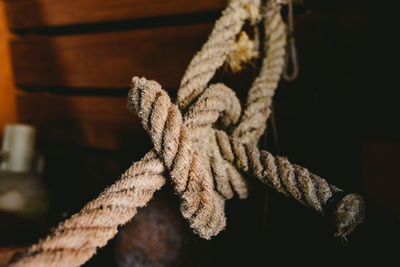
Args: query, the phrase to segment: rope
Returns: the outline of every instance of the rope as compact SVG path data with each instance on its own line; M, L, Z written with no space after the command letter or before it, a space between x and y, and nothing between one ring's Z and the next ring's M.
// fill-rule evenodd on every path
M157 82L135 77L132 82L132 89L129 94L129 109L136 112L141 119L143 126L150 135L154 146L155 151L168 170L176 192L182 198L181 207L181 212L184 218L188 219L190 224L194 231L202 237L208 239L220 232L225 226L224 203L220 197L215 193L213 186L213 182L209 172L205 170L197 150L191 143L187 127L182 123L182 116L177 106L172 104L168 95Z
M246 103L246 107L239 123L233 132L233 136L245 143L256 143L264 132L266 127L266 122L269 117L271 112L270 107L272 103L272 98L278 85L284 64L285 49L286 43L286 27L280 14L281 6L274 1L268 1L265 10L264 28L265 32L265 56L263 60L259 75L254 81L249 91Z
M132 78L132 87L128 97L128 108L137 113L150 136L154 147L141 161L135 163L123 174L121 178L69 219L61 223L45 238L14 259L10 266L80 266L95 254L97 248L104 246L117 232L117 228L132 219L138 208L144 206L166 182L165 176L170 177L176 193L181 199L180 213L188 220L191 227L201 238L209 239L225 228L224 200L233 197L235 191L241 199L248 195L244 174L252 175L279 192L291 197L321 213L326 213L327 205L337 204L332 209L337 229L335 235L345 237L363 220L364 210L363 198L355 194L342 195L340 200L337 193L342 191L304 168L290 163L286 158L273 156L268 152L257 148L258 141L265 129L274 93L283 70L286 41L286 28L280 14L281 5L275 0L269 0L265 8L265 55L259 75L251 86L244 111L242 113L240 103L233 91L223 84L208 84L215 73L234 52L240 40L236 38L246 20L253 24L260 20L259 12L260 0L232 0L217 22L208 40L194 57L182 79L176 106L157 82L136 77Z
M14 260L11 266L33 266L37 267L58 266L78 266L83 264L95 254L97 248L105 246L109 240L115 236L118 226L129 222L136 213L137 208L145 205L152 197L154 192L159 189L165 184L164 171L164 167L161 161L156 158L154 153L150 152L140 161L134 164L122 175L121 179L106 189L94 200L88 203L79 213L75 214L67 220L59 224L57 228L43 240L29 248L24 254Z
M329 184L322 178L310 172L306 168L290 163L285 157L275 157L267 151L263 150L259 151L257 146L250 144L246 145L230 137L223 131L218 131L217 135L219 147L224 157L242 171L256 177L262 182L281 193L287 196L295 199L301 203L312 208L318 212L324 214L329 199L337 192L342 191L341 189ZM336 225L335 237L344 237L351 233L357 225L363 221L365 208L363 198L357 194L347 194L338 204L333 213L333 217Z
M296 46L295 42L294 31L293 7L293 0L287 0L288 8L289 12L288 13L288 38L287 53L285 57L285 62L284 69L282 75L283 79L290 82L290 81L294 81L298 76L299 72L299 66ZM289 68L290 64L292 67L292 72L290 75L289 71Z
M189 64L185 73L182 78L178 96L177 97L177 103L180 109L184 110L192 103L195 98L199 96L206 87L208 83L215 74L216 70L223 65L230 53L235 50L235 41L236 37L242 28L245 21L249 19L254 25L260 18L259 12L260 0L233 0L228 3L227 7L223 12L221 18L217 20L211 33L208 39L201 49L193 58Z

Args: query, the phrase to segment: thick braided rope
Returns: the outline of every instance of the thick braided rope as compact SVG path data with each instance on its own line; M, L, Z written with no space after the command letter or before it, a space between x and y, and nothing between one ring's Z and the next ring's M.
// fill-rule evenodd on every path
M287 34L285 25L280 14L281 5L273 0L267 3L265 10L265 55L259 75L255 80L249 92L246 107L240 120L229 138L224 131L214 131L204 140L205 134L201 142L197 143L199 150L213 150L211 156L214 160L211 170L216 181L216 189L226 198L232 197L232 192L229 183L241 197L247 197L247 190L240 174L232 175L227 171L229 164L219 158L220 153L215 153L215 139L225 159L242 171L253 175L285 195L293 197L302 203L310 206L320 213L324 213L327 202L339 189L333 186L329 186L325 180L313 174L309 174L306 169L296 165L291 165L287 159L280 157L274 158L268 152L263 151L262 156L268 155L268 161L262 161L261 165L260 157L254 156L260 154L256 146L260 137L265 130L267 120L269 116L272 99L283 69ZM342 199L334 212L335 223L337 227L336 236L346 236L354 229L356 225L362 222L364 214L364 203L361 197L355 194L350 194ZM218 116L218 110L211 111L210 107L215 107L219 97L226 99L225 95L215 96L207 98L208 108L194 104L192 108L199 106L196 110L196 115L204 112ZM186 88L182 86L178 92L178 101L180 96L184 99ZM200 87L192 91L199 95L204 89ZM204 129L208 129L204 120L199 125ZM238 189L232 181L240 181ZM204 78L202 86L210 81ZM209 121L208 128L216 120ZM207 99L203 94L200 98ZM207 140L208 146L203 143ZM217 138L213 138L215 133Z
M228 7L224 10L221 18L217 20L211 33L208 39L199 52L192 59L181 81L179 92L177 96L177 103L181 110L185 110L195 98L199 96L206 87L208 83L214 75L217 69L224 64L229 53L235 49L235 43L236 37L242 28L245 21L249 19L254 23L260 19L259 12L260 0L233 0L228 3Z
M181 114L177 106L171 103L170 98L157 82L135 77L132 81L132 89L129 94L129 109L136 112L141 119L143 126L149 133L153 143L154 149L168 170L174 185L176 191L180 196L182 200L181 205L181 213L189 222L193 230L201 236L207 239L217 234L225 227L224 202L214 191L213 181L209 173L206 171L196 148L192 146L187 127L183 124Z
M41 240L13 262L9 266L32 266L36 267L63 266L79 266L83 264L94 255L98 247L103 247L117 232L118 226L125 224L136 214L137 208L145 205L152 197L154 192L159 189L164 185L165 181L163 174L164 170L164 166L162 162L158 160L154 152L150 152L140 161L135 163L122 175L121 179L106 189L94 200L88 203L81 211L65 221L59 224L57 228L50 233L45 239Z
M111 192L108 188L96 199L88 204L91 208L84 207L81 211L62 223L45 238L34 245L17 258L13 260L10 266L79 266L91 258L95 253L97 248L103 246L115 235L117 227L127 222L135 215L136 208L145 204L140 199L150 199L154 191L163 185L165 179L161 176L163 165L154 152L150 152L141 161L134 164L127 170L121 179L109 188L119 188ZM216 24L210 38L208 45L204 45L203 49L208 49L210 53L199 53L192 62L187 73L183 87L187 88L188 94L193 97L190 91L197 82L187 82L192 79L197 80L203 75L198 75L202 70L196 66L196 61L200 62L209 63L218 58L215 69L224 63L227 52L213 52L228 44L232 46L235 36L248 16L255 20L258 13L259 0L232 0L224 11L222 16ZM132 198L128 208L127 206L100 205L105 198L108 202L119 203L133 187L138 196L144 196L136 201ZM98 227L93 227L94 217L108 223ZM152 181L156 178L163 179L159 186L152 186ZM70 220L74 222L76 229L68 229ZM127 207L129 215L125 217L120 214ZM100 204L97 208L93 208L93 203ZM208 78L206 84L213 74L207 74ZM144 188L144 192L139 192L140 188ZM74 240L68 246L69 240ZM140 186L133 186L136 182ZM218 38L219 34L224 38Z
M229 199L234 196L233 191L236 191L240 198L246 198L248 194L246 183L242 176L229 162L224 159L219 151L214 129L212 127L218 120L222 129L227 130L232 126L238 122L241 112L241 108L240 103L235 94L230 88L222 84L213 84L205 90L199 97L190 107L188 111L185 115L185 123L190 130L192 142L201 153L203 165L205 165L209 175L213 177L216 189L225 199Z
M249 143L256 144L266 128L266 122L270 114L270 107L274 93L278 85L284 64L286 40L286 27L281 16L281 6L275 1L268 1L265 8L264 21L265 39L264 46L265 54L259 74L250 88L245 109L240 119L239 123L234 129L232 136L245 143ZM248 194L246 184L242 175L225 160L223 158L218 150L216 141L215 132L210 132L211 126L216 120L209 121L203 120L192 124L191 128L197 123L196 127L203 129L201 138L195 139L193 141L203 156L203 162L210 162L208 169L209 173L213 176L217 191L226 199L233 198L233 191L237 192L240 198L246 198ZM210 94L214 85L212 85L203 93L202 87L196 88L194 96L201 94L201 99L200 103L209 103L207 108L203 105L193 104L190 109L192 114L196 114L196 118L202 118L201 114L206 114L206 117L211 119L219 116L220 111L214 107L220 106L217 101L218 97L225 99L231 99L223 95L218 96L218 92L212 96ZM178 99L184 99L187 94L187 88L182 79L182 84L185 85L178 90ZM221 56L232 52L231 46L224 46L218 50ZM209 53L205 44L198 55L202 55ZM196 69L203 69L201 65L207 62L192 60L197 63ZM203 77L201 87L209 82L208 77ZM223 123L226 131L229 125ZM217 63L214 68L220 67L221 64ZM237 111L240 115L240 105ZM224 90L220 89L219 91L224 93ZM209 144L206 147L204 141ZM219 88L224 88L220 84ZM239 122L235 119L234 123Z
M284 62L286 42L286 27L281 15L281 6L275 1L268 1L265 10L264 27L265 33L264 52L265 54L259 74L253 83L249 91L246 103L246 108L244 111L239 123L231 135L245 143L257 143L261 135L265 132L266 122L270 114L270 108L274 94L281 76L284 66Z
M239 169L244 172L254 176L264 183L287 196L291 197L304 204L323 214L325 213L328 200L337 192L342 190L334 186L330 185L322 178L308 171L306 168L290 163L287 158L281 157L275 157L268 152L264 150L259 151L258 147L253 144L246 144L228 136L224 131L218 131L217 136L219 147L224 158L233 164ZM336 231L335 236L344 237L351 233L356 226L363 222L365 210L363 198L357 194L348 194L342 199L334 209L333 216L336 227Z
M342 190L330 185L323 179L311 173L307 169L290 163L286 158L273 156L267 151L259 151L256 145L252 143L246 143L229 136L226 131L208 127L215 122L225 109L228 113L225 118L230 124L237 120L237 113L241 110L237 106L238 101L234 93L225 86L219 84L210 86L189 109L187 118L192 132L205 127L201 137L202 142L196 145L201 149L213 151L212 157L216 155L212 148L217 147L220 153L228 164L226 169L232 169L236 167L239 171L252 175L284 195L291 197L321 213L325 213L327 203L334 193ZM178 109L171 104L167 95L158 83L144 79L134 78L132 93L130 99L132 105L142 119L143 125L150 133L155 143L163 138L171 139L167 120L172 116L167 110ZM340 201L334 211L334 217L337 229L335 235L344 237L350 233L357 225L363 221L364 213L364 201L358 194L349 194ZM187 129L181 122L180 114L174 113L174 115L179 117L180 125L174 124L177 133ZM204 136L207 136L207 131L212 137L216 136L216 144L204 141ZM201 169L205 181L211 182L210 178L205 169ZM213 171L216 166L210 165L215 180L220 179L217 172ZM170 142L164 142L164 151ZM173 152L172 158L177 158L177 152ZM205 157L203 163L212 162ZM179 161L175 160L175 165L179 166ZM168 167L171 172L173 174L173 167ZM202 114L199 117L192 114ZM225 192L219 191L223 196ZM187 197L188 202L193 201ZM198 155L194 150L193 155ZM204 221L201 225L207 225ZM174 151L179 150L174 147ZM189 160L191 156L186 156ZM198 229L201 234L202 229ZM190 143L189 138L186 142ZM161 141L158 142L161 147ZM218 163L219 167L223 166ZM191 118L199 118L198 120Z

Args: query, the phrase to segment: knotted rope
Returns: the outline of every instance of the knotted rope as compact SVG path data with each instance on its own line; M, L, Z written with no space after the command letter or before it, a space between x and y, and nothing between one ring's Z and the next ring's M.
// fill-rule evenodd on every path
M126 223L136 214L137 208L145 205L152 197L153 193L166 183L165 173L170 177L176 192L182 200L181 213L189 222L191 227L199 236L208 239L217 234L225 227L224 200L233 197L233 190L242 198L246 198L248 193L243 174L252 175L276 190L299 201L321 213L325 213L327 206L332 208L337 228L335 235L346 236L363 220L364 203L361 197L355 194L346 195L339 189L302 167L292 164L285 158L272 156L269 152L258 149L257 143L265 129L273 96L283 69L286 43L286 28L280 14L280 5L274 0L270 0L265 7L264 23L265 37L264 57L259 75L252 84L243 113L234 92L223 84L208 84L216 72L237 50L238 36L246 20L253 24L259 21L260 0L232 0L217 22L208 40L192 60L182 80L175 105L157 82L137 77L133 78L128 104L129 109L137 113L151 138L154 148L125 172L120 179L84 207L80 212L63 222L44 239L35 244L12 262L11 266L79 266L91 258L99 247L104 246L117 232L117 227Z

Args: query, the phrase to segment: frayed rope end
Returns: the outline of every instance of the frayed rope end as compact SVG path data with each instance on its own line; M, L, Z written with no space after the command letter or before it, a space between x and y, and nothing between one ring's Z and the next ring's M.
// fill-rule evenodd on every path
M335 236L346 240L346 236L350 234L356 227L358 225L364 222L365 212L365 201L360 195L352 193L345 196L338 204L335 211L333 213L333 217L335 224L337 227L335 234Z
M257 57L258 56L258 52L255 46L256 46L254 41L250 39L246 32L242 31L239 36L237 42L236 40L235 49L228 55L227 60L227 64L232 71L232 72L236 73L242 70L243 64L250 62L252 59Z

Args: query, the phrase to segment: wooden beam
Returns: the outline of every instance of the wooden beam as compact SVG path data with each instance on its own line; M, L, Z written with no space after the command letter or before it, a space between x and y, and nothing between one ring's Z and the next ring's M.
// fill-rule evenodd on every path
M11 68L11 61L9 51L9 40L11 36L7 29L6 24L4 13L4 3L0 2L0 60L1 58L0 65L0 138L3 132L4 124L12 122L16 120L14 87Z
M168 16L220 10L225 7L227 0L140 0L71 0L5 0L9 24L12 29L52 26L61 26L90 23L106 22L124 20L153 17L162 16Z
M142 76L159 81L165 88L177 88L186 67L194 54L206 39L212 27L212 24L195 24L197 25L178 26L103 33L60 36L30 36L17 39L11 43L12 58L16 84L20 86L53 86L87 88L129 88L131 77L135 75Z
M38 128L38 132L39 140L43 142L50 142L64 144L77 144L85 146L106 149L120 149L130 143L134 144L134 137L138 130L141 135L144 135L137 117L129 112L126 106L126 97L83 96L74 96L58 95L46 93L33 93L19 92L17 96L18 115L20 122L32 124Z

